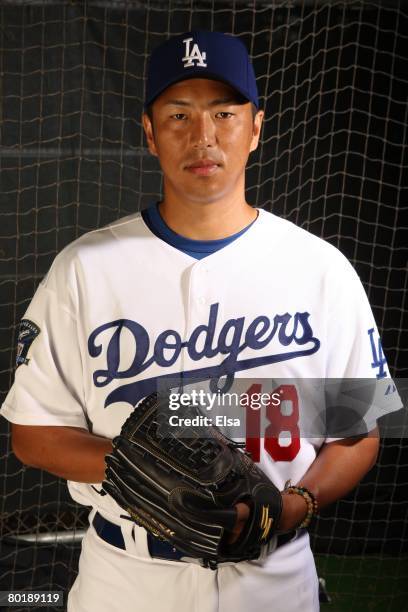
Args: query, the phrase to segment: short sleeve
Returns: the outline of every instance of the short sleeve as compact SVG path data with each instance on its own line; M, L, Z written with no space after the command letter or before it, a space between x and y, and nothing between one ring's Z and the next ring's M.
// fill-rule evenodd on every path
M377 328L368 299L362 284L357 274L348 261L342 258L332 270L332 280L329 299L330 307L328 313L326 378L372 378L379 374L383 377L389 373L385 358L381 352L383 363L381 367L379 356L377 362L373 355L371 338L379 345L379 336Z
M4 402L0 414L13 423L28 425L49 425L74 426L88 429L84 408L83 377L82 363L75 318L54 290L47 287L44 281L37 290L21 323L17 356L18 366L15 375L15 381Z
M391 377L386 358L383 351L376 323L364 288L356 272L342 255L332 269L332 280L329 299L330 306L327 322L327 338L326 381L343 379L360 379L363 397L365 389L370 389L370 404L365 406L360 400L361 415L364 413L364 427L368 432L377 425L377 419L384 415L402 408L401 400ZM356 411L358 404L358 391L354 397ZM350 409L352 409L353 395L349 394ZM338 438L330 438L325 441L331 441ZM354 384L354 388L358 389L358 385Z

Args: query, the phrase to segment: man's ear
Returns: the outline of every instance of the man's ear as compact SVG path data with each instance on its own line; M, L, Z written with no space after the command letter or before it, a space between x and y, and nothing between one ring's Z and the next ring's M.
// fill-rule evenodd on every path
M143 113L142 120L144 130L149 150L152 155L158 156L154 138L154 134L153 127L150 117L145 113Z
M250 152L254 151L257 148L259 141L262 125L264 115L264 111L260 110L256 114L253 121L253 132L250 147Z

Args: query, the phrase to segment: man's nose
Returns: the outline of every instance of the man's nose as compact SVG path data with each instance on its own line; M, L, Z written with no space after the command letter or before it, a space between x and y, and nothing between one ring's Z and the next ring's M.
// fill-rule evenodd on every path
M215 125L210 113L203 113L195 117L192 125L191 136L191 144L195 147L210 147L214 145L216 140L215 133Z

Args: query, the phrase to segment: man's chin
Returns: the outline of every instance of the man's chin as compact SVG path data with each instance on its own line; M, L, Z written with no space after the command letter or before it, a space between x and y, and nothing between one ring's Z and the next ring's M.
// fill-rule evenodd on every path
M226 185L224 181L220 181L220 176L191 176L189 181L178 181L173 180L167 184L179 199L200 204L210 204L221 200L228 195L228 193L233 191L233 185ZM165 182L165 193L166 191L166 180Z
M190 200L204 203L208 202L209 203L220 200L228 194L229 190L225 185L220 184L221 181L211 180L211 177L201 177L193 186L189 185L189 189L186 189L184 193L186 198ZM200 179L204 178L204 180Z

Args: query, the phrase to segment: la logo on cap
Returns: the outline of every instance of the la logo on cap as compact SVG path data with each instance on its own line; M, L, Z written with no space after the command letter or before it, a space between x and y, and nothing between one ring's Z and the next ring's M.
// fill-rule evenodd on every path
M207 64L205 63L206 57L206 52L201 52L199 48L197 43L194 44L192 50L190 50L190 44L193 40L193 38L189 38L182 40L185 45L185 55L182 59L184 64L184 68L196 66L207 67Z

